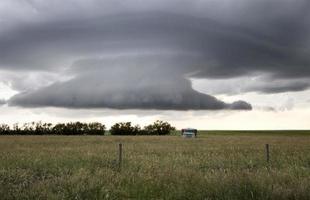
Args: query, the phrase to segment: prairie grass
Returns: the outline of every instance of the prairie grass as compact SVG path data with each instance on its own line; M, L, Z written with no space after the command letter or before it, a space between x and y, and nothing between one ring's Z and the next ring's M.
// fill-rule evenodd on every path
M310 199L310 131L292 132L287 131L279 132L255 132L202 131L197 139L184 139L179 136L0 136L0 199L126 199L242 199ZM118 170L117 156L117 148L120 141L123 145L123 163L121 171ZM265 147L266 143L270 144L270 162L266 163Z

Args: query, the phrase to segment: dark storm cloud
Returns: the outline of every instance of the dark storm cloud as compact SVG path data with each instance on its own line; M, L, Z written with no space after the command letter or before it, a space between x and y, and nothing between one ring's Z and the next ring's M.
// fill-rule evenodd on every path
M187 78L197 78L220 79L265 74L271 80L285 80L285 84L272 84L268 85L259 83L239 90L244 92L255 91L267 93L308 90L309 83L295 81L297 79L310 80L310 48L309 29L310 21L308 11L310 1L300 0L293 2L284 0L260 1L225 1L188 2L170 1L165 3L161 1L140 2L130 1L123 4L103 3L95 1L94 5L79 2L76 14L69 4L54 3L63 10L68 6L68 16L53 7L45 15L42 3L31 2L30 7L36 10L37 15L29 18L27 23L19 22L17 27L12 26L0 32L0 68L8 70L57 72L58 70L74 77L70 81L56 83L34 91L27 90L10 99L10 105L33 106L92 107L159 109L250 109L250 104L240 101L231 104L225 103L209 95L199 93L193 90ZM34 20L41 16L43 20Z
M2 99L0 99L0 106L6 104L6 100Z
M309 79L305 78L291 79L275 79L269 76L259 76L257 77L253 77L225 79L217 79L216 81L213 79L208 81L205 85L208 85L211 89L205 91L215 94L227 94L231 95L235 94L251 92L257 92L267 94L271 94L287 92L297 92L306 90L310 88L310 83Z
M217 110L221 109L242 110L252 110L251 105L242 101L238 101L231 104L225 103L209 95L198 92L192 89L190 81L179 77L179 74L167 74L150 67L148 69L148 75L143 71L139 71L139 67L133 66L124 70L123 67L113 66L109 73L105 73L105 69L94 69L66 82L54 84L35 91L18 94L9 101L9 105L18 105L26 107L51 106L59 107L82 108L99 108L103 107L107 108L126 109L152 109L175 110ZM88 60L87 64L92 64ZM111 74L116 75L111 78Z
M219 22L205 18L201 18L179 14L173 14L158 12L122 14L107 17L53 22L25 27L12 33L7 33L6 37L0 38L0 57L2 67L27 69L31 68L40 69L49 69L58 67L66 61L71 62L78 56L85 57L99 54L103 55L111 53L165 49L173 51L184 51L194 53L200 56L184 69L174 69L196 72L195 77L218 78L246 75L256 72L267 72L276 77L309 77L310 71L309 46L303 47L302 41L307 42L309 33L309 19L302 23L299 18L291 22L293 27L281 26L281 20L270 29L253 31L247 27L234 26L227 23ZM166 68L170 63L161 66ZM271 36L269 32L276 32ZM278 38L283 38L279 42Z
M289 92L287 91L294 92L303 91L309 88L310 88L310 84L308 83L301 82L293 83L290 82L284 85L271 85L260 88L255 87L251 88L248 88L247 92L248 91L258 91L258 90L263 93L270 93L268 94L276 93Z
M71 85L76 82L70 82L60 85L56 84L37 91L36 92L22 93L14 97L10 100L9 105L14 106L32 107L49 106L73 108L99 108L130 109L151 109L174 110L218 110L222 109L237 110L251 110L252 106L248 103L243 101L238 101L231 104L225 103L209 95L197 92L190 88L166 88L159 90L156 88L132 88L128 87L124 90L122 84L122 88L113 89L107 88L102 88L98 91L88 84L88 88L76 90L76 85ZM184 86L185 83L178 82L179 86ZM172 84L171 84L171 86L177 86ZM91 94L88 93L92 90Z

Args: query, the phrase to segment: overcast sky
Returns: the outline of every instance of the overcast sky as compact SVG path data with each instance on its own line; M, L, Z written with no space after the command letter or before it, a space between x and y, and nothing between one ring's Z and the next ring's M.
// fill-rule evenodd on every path
M191 126L203 129L310 129L310 125L307 121L310 117L310 0L140 0L0 0L0 122L5 123L35 121L39 120L56 122L65 121L99 121L109 125L121 121L132 121L143 125L157 119L167 120L179 128Z

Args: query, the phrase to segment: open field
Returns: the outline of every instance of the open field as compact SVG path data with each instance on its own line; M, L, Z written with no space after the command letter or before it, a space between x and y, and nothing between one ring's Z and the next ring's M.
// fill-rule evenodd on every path
M271 132L249 132L205 131L195 139L184 139L178 136L35 136L0 136L0 199L161 199L306 199L310 199L310 131L291 132L287 131ZM124 146L122 171L117 169L117 148L120 141ZM270 163L266 163L265 147L266 143L270 144Z

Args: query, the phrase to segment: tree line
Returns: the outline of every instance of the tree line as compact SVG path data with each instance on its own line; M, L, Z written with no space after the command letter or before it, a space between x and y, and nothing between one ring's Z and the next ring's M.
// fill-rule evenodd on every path
M6 124L0 124L0 135L103 135L107 134L106 127L104 124L98 122L86 123L78 122L60 123L54 124L50 123L35 122L25 123L23 125L15 124L11 127ZM132 125L131 122L123 122L114 124L109 131L111 135L167 135L172 131L176 129L169 124L170 123L157 120L154 123L144 127L143 129L138 125Z
M28 123L24 123L23 125L15 124L11 127L6 124L1 124L0 127L0 134L3 135L104 135L106 127L102 124L98 122L86 123L79 122L59 123L55 124L49 123L35 122L32 122Z
M112 126L110 130L111 135L167 135L171 133L172 131L176 130L175 127L171 126L168 122L165 122L158 120L151 124L146 126L142 129L139 125L132 125L131 122L127 122L117 123Z

